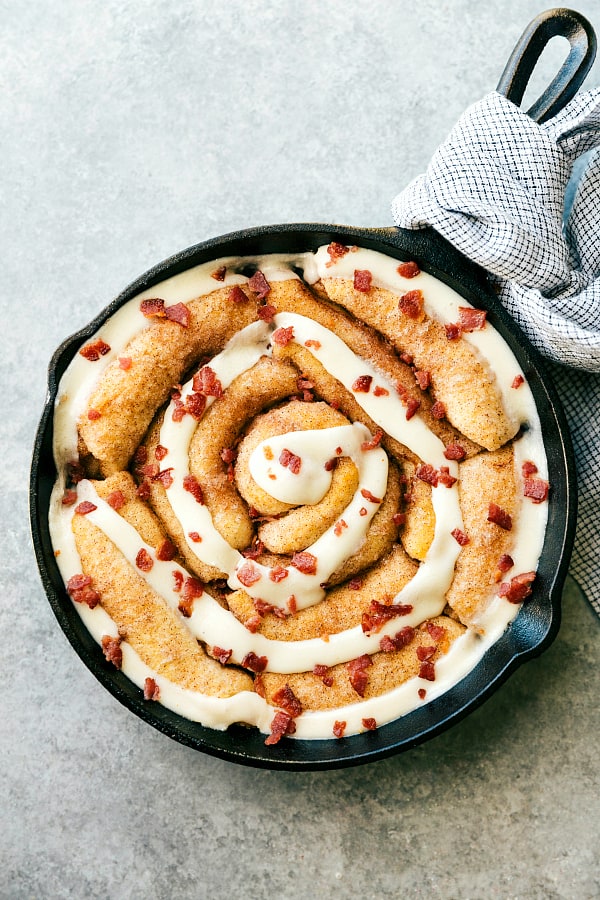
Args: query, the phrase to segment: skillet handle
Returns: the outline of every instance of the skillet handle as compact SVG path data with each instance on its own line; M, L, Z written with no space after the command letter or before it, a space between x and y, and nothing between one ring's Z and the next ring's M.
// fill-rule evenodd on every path
M542 13L532 20L523 33L508 61L497 86L497 91L519 106L535 66L548 43L554 36L561 36L568 39L570 46L569 54L554 79L534 104L527 110L527 114L537 123L542 123L558 113L573 97L583 82L594 61L597 44L595 33L587 19L577 12L564 8L555 8Z

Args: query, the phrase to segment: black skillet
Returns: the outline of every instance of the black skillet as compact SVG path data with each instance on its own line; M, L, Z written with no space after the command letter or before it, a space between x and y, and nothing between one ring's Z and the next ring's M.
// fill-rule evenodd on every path
M95 676L120 702L158 730L185 745L234 762L263 768L309 770L357 765L406 750L443 731L482 703L520 664L542 652L556 636L560 620L560 603L574 536L576 508L575 468L566 420L540 357L491 292L486 273L474 266L432 230L411 231L394 228L370 229L318 224L288 225L254 228L202 242L162 262L136 280L86 327L66 340L55 352L49 367L49 393L35 440L30 481L30 510L33 540L42 582L55 615L72 646ZM235 725L222 733L190 722L158 704L145 702L139 690L107 661L87 631L66 592L53 555L48 526L49 497L56 475L52 454L53 406L61 376L79 348L118 307L141 291L192 266L221 257L309 251L333 240L376 250L400 260L416 260L423 269L448 284L476 307L488 310L488 317L514 351L534 394L542 424L552 487L547 532L533 594L508 630L471 672L440 698L375 731L339 739L311 741L286 739L268 748L258 730ZM510 59L497 89L520 104L527 82L544 47L554 34L568 38L571 52L554 80L528 113L538 122L556 114L577 91L595 58L595 35L588 22L578 14L561 8L542 14L530 24Z

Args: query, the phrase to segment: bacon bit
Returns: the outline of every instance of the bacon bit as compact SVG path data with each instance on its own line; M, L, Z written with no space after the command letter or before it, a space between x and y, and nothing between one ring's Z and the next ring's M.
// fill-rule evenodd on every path
M294 330L292 325L288 327L283 327L276 329L272 336L273 342L281 346L287 346L294 338Z
M307 551L303 551L294 553L290 564L304 574L313 575L311 574L316 574L317 566L317 557Z
M203 492L201 486L194 475L188 473L183 479L183 489L190 493L199 504L204 505L204 501Z
M538 504L547 500L549 492L549 483L543 479L537 478L526 478L524 481L524 496L532 500L533 503Z
M258 308L257 313L258 318L268 323L272 322L277 311L275 307L269 304L266 304Z
M420 274L420 269L417 263L413 261L402 262L397 268L397 271L400 276L408 279L413 278Z
M370 291L372 284L372 273L368 270L359 270L357 268L354 272L353 286L355 290L363 293L367 293Z
M338 242L333 241L327 248L327 251L330 257L330 261L325 264L329 267L345 256L350 251L349 247Z
M250 561L243 563L236 573L237 577L241 584L248 587L260 580L262 576L259 570L256 569L252 563Z
M192 532L188 532L188 536L192 542L197 543L203 542L202 541L202 539L200 535L197 531L190 531Z
M435 681L435 667L434 663L430 660L424 660L421 664L418 674L420 678L430 681Z
M232 649L223 649L215 645L212 649L212 656L217 660L223 665L227 664L232 655Z
M77 484L87 476L80 462L77 460L68 463L67 466L68 479L73 484Z
M264 671L268 664L268 659L265 655L260 657L251 650L243 659L241 663L243 667L247 668L256 673L260 673Z
M256 674L254 680L254 690L261 698L266 699L266 693L263 680L261 674Z
M506 573L508 571L514 566L514 562L511 556L507 554L503 554L500 558L498 562L498 568L502 573Z
M138 468L146 464L148 459L148 451L145 445L140 445L136 450L134 456L134 466Z
M106 355L111 349L110 345L105 342L101 339L97 339L96 341L86 344L79 350L79 354L81 355L89 361L97 361L102 356Z
M121 669L122 663L121 637L115 638L105 634L101 639L101 644L104 655L107 661L113 663L117 669Z
M169 538L165 538L156 551L156 556L159 561L170 561L174 559L177 554L177 548Z
M457 542L461 547L467 545L470 539L469 539L468 535L464 533L461 529L456 528L451 531L451 534Z
M127 501L125 496L121 490L115 490L108 495L106 499L107 503L115 510L119 510L124 506Z
M450 444L445 447L444 453L444 457L449 460L454 460L458 461L463 460L466 456L466 451L463 447L458 444Z
M274 582L278 583L288 577L289 573L287 569L282 566L275 566L269 570L269 579Z
M89 501L83 501L75 507L74 513L80 515L86 515L92 512L97 509L97 506L93 503Z
M70 506L74 504L77 500L78 495L76 491L71 489L67 489L64 493L61 502L63 506Z
M140 310L144 316L149 318L154 317L163 318L166 316L165 309L165 302L163 299L155 298L142 300L140 304Z
M397 651L409 645L415 637L415 628L411 626L405 626L393 637L388 636L386 635L382 637L379 645L382 652L392 652Z
M258 538L254 538L252 545L242 551L242 555L247 559L252 559L256 560L264 551L264 544Z
M168 489L173 483L173 478L171 474L173 467L169 468L161 471L152 477L152 481L160 482L165 489Z
M271 290L271 287L262 271L257 270L248 281L248 286L251 291L257 295L258 299L263 300Z
M317 677L321 678L327 674L328 670L328 666L321 664L316 664L313 668L312 673Z
M402 353L398 355L400 360L407 365L411 366L413 364L414 360L412 355L407 352L402 352Z
M423 688L419 688L417 694L418 692L418 695L421 700L425 699L426 695L426 690Z
M165 317L169 320L175 322L185 328L189 326L191 315L187 306L183 303L178 303L165 308Z
M429 621L425 624L425 628L434 641L439 642L446 633L446 628Z
M90 609L94 609L101 600L101 596L92 586L92 580L91 576L80 574L76 574L69 579L66 586L68 592L74 602L81 603L85 603Z
M262 619L265 615L270 614L277 616L279 618L286 618L286 613L282 608L269 603L259 598L255 598L253 601L253 605L256 611Z
M461 337L462 331L460 324L456 323L448 323L444 325L446 337L449 341L457 340Z
M416 370L414 373L415 378L421 390L425 391L430 387L431 383L431 373L426 370Z
M302 714L303 710L302 704L293 692L289 685L286 684L272 695L272 700L275 705L282 708L294 718L298 717Z
M361 375L356 379L352 385L351 390L357 393L369 393L373 379L371 375Z
M434 418L440 420L446 417L447 413L446 407L442 401L436 401L431 408L431 413Z
M308 348L314 348L315 350L319 350L322 346L321 342L315 339L307 339L309 340L305 341L305 346Z
M436 646L429 646L421 645L416 648L416 655L420 662L423 662L429 659L435 654L436 650Z
M487 521L497 525L503 529L509 531L512 529L512 517L504 510L496 504L492 502L489 505Z
M401 312L410 319L420 322L425 318L424 305L424 298L421 290L412 290L404 294L400 299L398 305Z
M227 464L230 464L234 462L236 458L236 454L234 450L230 448L223 448L220 452L220 456L223 462Z
M243 622L244 626L249 632L254 633L259 629L261 622L261 618L258 614Z
M337 458L333 458L329 460L324 464L324 469L327 471L332 471L336 468L338 463L338 459Z
M138 486L136 490L136 494L138 498L145 501L149 499L151 495L151 485L149 481L145 480Z
M531 586L536 576L536 572L532 571L531 572L523 573L512 578L510 582L505 582L500 585L498 595L503 597L512 603L519 604L531 594L532 590Z
M512 389L517 389L522 386L522 385L525 381L523 375L519 374L517 374L514 378L511 384Z
M377 726L378 725L374 717L362 718L362 723L363 727L367 730L376 730Z
M171 394L171 400L175 408L174 409L172 415L172 420L175 422L181 422L186 413L186 409L181 397L180 390L174 388Z
M410 614L414 607L410 604L403 604L383 603L375 600L371 600L369 610L362 614L361 626L364 633L378 633L385 624L392 619Z
M450 488L456 483L457 479L451 475L447 466L441 466L439 473L439 482L445 486L445 487Z
M203 591L203 584L196 578L190 576L185 579L183 587L182 596L178 605L178 609L182 616L186 618L190 618L193 612L194 600L202 595Z
M102 415L98 410L94 408L90 408L87 413L87 416L90 421L96 421L100 419Z
M460 328L464 332L472 332L476 330L481 330L486 326L487 311L477 309L470 307L458 307Z
M224 265L219 267L211 273L211 277L215 280L220 282L224 281L226 274L226 266Z
M152 569L153 565L153 560L145 548L141 548L138 552L136 558L136 564L139 569L144 572L148 572Z
M407 403L406 420L409 421L417 412L421 405L421 401L415 398L410 398Z
M288 713L280 709L275 715L271 723L271 732L264 742L267 746L276 745L284 735L293 735L296 730L296 726L293 717Z
M294 615L297 611L297 604L295 594L291 594L287 601L288 609L290 615Z
M359 511L359 515L362 517L366 516L368 513L367 509L365 507L361 507L361 508Z
M222 385L213 369L209 366L203 366L193 377L193 383L192 381L193 390L203 395L218 398L223 396L223 390Z
M131 369L132 365L132 359L129 357L119 357L118 362L119 362L119 366L122 370L127 371Z
M148 463L148 464L138 467L137 472L141 475L145 476L151 479L151 480L155 480L159 473L159 468L158 463Z
M301 470L302 459L287 449L284 448L281 453L279 459L279 464L283 467L287 467L293 475L299 474Z
M157 701L160 696L160 689L155 680L150 677L146 677L145 679L143 692L144 700L150 700Z
M369 441L365 441L361 443L361 450L366 452L367 451L374 449L380 445L382 439L384 434L382 430L378 430Z
M380 504L382 501L382 499L377 497L371 493L368 489L361 489L361 494L364 498L373 503Z
M396 527L402 526L406 524L406 514L401 512L396 512L392 517L392 521Z
M189 413L192 417L198 421L201 420L206 408L206 398L204 394L198 393L189 393L183 407L184 412ZM173 415L175 416L175 411Z
M522 466L522 473L525 479L537 473L538 469L536 465L531 461L525 461Z
M184 579L183 573L179 570L173 570L174 585L173 589L175 593L179 593L183 585Z
M334 723L332 731L333 731L333 735L337 738L343 738L347 725L346 721L337 721L337 719Z
M381 386L377 385L373 390L373 396L378 397L389 396L389 390Z
M350 683L355 692L361 697L364 697L366 687L368 680L366 669L373 665L372 660L369 654L364 654L359 657L350 661L346 664L346 668L349 674Z
M239 285L235 285L231 290L228 295L227 299L231 302L235 304L243 303L248 301L248 298L244 291L241 289Z
M340 519L334 526L334 534L339 537L343 532L343 528L348 528L348 526L344 519Z
M348 582L348 587L352 590L360 590L363 585L363 580L359 577L355 577Z
M439 472L431 465L422 463L417 468L415 473L417 478L433 487L437 487L439 482Z
M167 448L160 444L158 444L155 449L154 454L156 460L160 462L164 459L169 452Z

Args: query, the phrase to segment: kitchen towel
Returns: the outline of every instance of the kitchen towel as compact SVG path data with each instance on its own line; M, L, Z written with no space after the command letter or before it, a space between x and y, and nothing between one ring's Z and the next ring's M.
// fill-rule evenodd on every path
M473 261L488 270L497 285L500 300L540 352L551 361L548 367L570 423L577 464L579 503L576 537L570 571L600 616L600 359L600 152L600 92L599 88L577 95L560 113L543 124L537 124L524 111L495 91L470 107L435 153L426 172L407 186L392 202L393 219L398 226L415 229L431 226Z

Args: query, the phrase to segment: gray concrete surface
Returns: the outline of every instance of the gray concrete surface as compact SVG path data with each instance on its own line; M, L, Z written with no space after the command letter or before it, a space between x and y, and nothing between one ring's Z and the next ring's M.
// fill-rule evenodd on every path
M389 202L423 167L464 107L494 87L513 44L529 20L543 8L539 0L386 2L229 2L146 0L0 0L0 265L3 491L0 497L1 539L0 674L0 898L251 898L592 898L600 895L598 757L600 671L599 624L574 583L567 583L561 634L546 654L522 668L484 706L450 731L413 751L356 770L306 774L256 771L204 756L170 741L136 719L101 688L70 649L45 599L30 546L27 511L28 467L34 431L44 399L46 366L53 349L151 264L197 241L244 226L285 221L332 221L361 225L390 225ZM585 0L577 5L600 29L600 6ZM599 84L597 66L587 84Z

